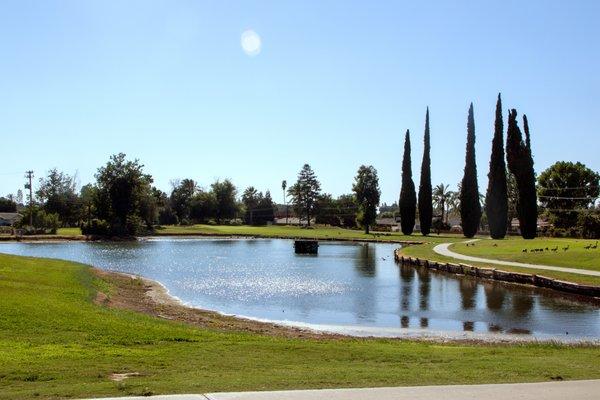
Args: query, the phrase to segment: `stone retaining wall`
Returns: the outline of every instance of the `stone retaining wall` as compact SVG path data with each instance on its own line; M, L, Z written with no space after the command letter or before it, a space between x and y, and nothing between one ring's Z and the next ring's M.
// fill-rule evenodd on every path
M563 281L539 275L505 271L492 268L477 267L465 264L459 264L438 262L412 257L406 257L401 254L401 249L395 250L395 258L396 262L413 266L417 266L424 267L428 269L481 278L507 282L532 285L578 295L592 297L600 299L600 286L586 285Z

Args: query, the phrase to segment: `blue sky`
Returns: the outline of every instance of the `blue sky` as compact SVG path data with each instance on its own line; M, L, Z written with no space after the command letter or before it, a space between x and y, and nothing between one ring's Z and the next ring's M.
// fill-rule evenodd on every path
M474 102L480 191L485 191L496 95L502 91L505 110L513 107L529 116L536 170L540 172L557 160L580 161L600 171L600 40L600 1L442 1L438 2L260 1L49 1L5 0L0 3L0 194L14 193L23 183L23 171L33 169L38 177L52 166L78 176L82 185L93 180L94 171L114 153L123 152L142 161L160 189L169 190L170 179L191 177L206 187L215 179L231 178L240 190L250 185L271 192L281 202L280 180L293 181L304 162L312 164L325 191L337 195L349 192L358 166L371 163L379 170L383 201L394 202L399 195L403 134L410 128L413 145L413 173L418 186L425 108L431 107L432 183L446 182L455 187L462 177L468 104ZM244 53L240 44L241 33L252 28L262 39L261 52L253 57Z

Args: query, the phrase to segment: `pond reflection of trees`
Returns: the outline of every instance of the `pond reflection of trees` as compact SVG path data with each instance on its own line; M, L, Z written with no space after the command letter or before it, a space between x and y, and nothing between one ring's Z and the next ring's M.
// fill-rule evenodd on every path
M412 289L415 272L414 268L410 266L406 265L400 265L400 275L401 283L400 287L401 291L401 295L400 299L401 303L401 309L405 311L410 309L410 298L412 293Z
M476 304L477 282L473 279L462 278L464 279L459 279L459 292L460 290L462 308L465 310L475 308Z
M356 269L360 272L362 276L368 277L372 277L376 275L376 250L374 246L370 246L368 243L366 243L356 246L357 255L354 259Z

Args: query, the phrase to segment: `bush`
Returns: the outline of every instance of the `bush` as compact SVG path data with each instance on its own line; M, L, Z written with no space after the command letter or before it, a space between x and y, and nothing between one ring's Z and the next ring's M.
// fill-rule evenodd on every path
M93 219L88 223L82 223L81 228L82 234L87 235L109 236L111 234L111 230L109 225L106 221L97 219Z
M169 207L170 208L165 208L160 210L159 212L158 221L160 225L176 225L180 222L175 212Z
M30 218L29 217L30 213L29 209L23 210L23 217L20 222L16 224L16 227L24 229L24 234L28 235L39 234L56 234L57 230L61 225L58 214L54 213L47 213L41 209L34 209L32 221L34 227L28 226Z
M432 226L433 230L439 233L439 232L446 231L450 231L451 227L450 225L444 222L440 219L438 218L433 221Z
M582 213L578 219L578 226L581 232L581 237L589 239L600 239L600 214Z

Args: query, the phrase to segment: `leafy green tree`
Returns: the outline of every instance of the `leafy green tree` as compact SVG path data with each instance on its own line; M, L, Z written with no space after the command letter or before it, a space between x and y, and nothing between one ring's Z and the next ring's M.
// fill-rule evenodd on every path
M17 210L17 203L14 201L4 197L0 197L0 212L6 212L10 213L18 211Z
M578 216L577 225L581 232L581 237L589 239L600 239L600 214L597 209L596 212L583 212Z
M430 138L429 111L427 107L426 116L424 138L424 149L422 162L418 198L418 202L420 229L422 235L426 236L430 233L432 224L433 212L432 187L431 180Z
M417 202L414 183L412 177L411 156L410 133L407 129L405 136L404 151L402 167L402 182L399 203L399 207L401 222L401 230L406 235L411 235L414 228L416 217L416 204Z
M339 215L340 211L337 201L333 198L331 194L323 193L325 194L319 194L317 197L314 209L314 215L316 224L322 224L334 226L338 226L341 224Z
M375 222L377 215L377 208L379 204L381 192L380 193L377 171L373 166L369 166L361 165L358 170L353 186L353 190L355 194L356 202L359 208L358 219L359 224L364 228L366 234L368 234L370 226Z
M470 238L476 234L478 229L481 216L481 207L479 195L477 176L477 171L475 153L475 129L473 111L473 104L471 103L468 114L467 133L467 139L465 163L464 174L461 184L460 195L460 207L461 223L464 236Z
M379 213L381 217L382 214L386 214L394 216L397 215L398 211L398 206L397 202L392 203L394 204L389 205L384 202L384 203L381 204L379 208Z
M316 202L321 190L320 183L309 164L304 164L304 165L298 175L297 182L288 189L288 194L292 197L292 201L298 215L306 216L307 224L310 227L310 220L316 204Z
M92 184L88 184L81 187L79 197L81 202L82 208L82 218L86 220L90 224L93 215L95 215L95 206L97 194L97 188Z
M270 191L266 191L266 193L258 192L254 187L250 186L244 192L242 196L242 203L244 207L244 223L252 225L263 225L274 220L274 210L275 206L271 196Z
M238 206L236 201L237 189L229 179L225 179L224 181L217 181L211 185L211 190L216 201L215 217L218 224L219 224L224 220L229 220L234 218L238 210Z
M536 238L537 232L537 221L538 211L537 207L536 182L531 149L531 143L528 122L526 116L523 117L525 133L526 137L524 142L522 134L517 121L517 111L513 108L509 113L507 135L507 141L506 150L508 169L514 175L518 193L517 211L518 215L521 234L523 238L528 239Z
M195 181L191 179L184 179L181 181L177 181L173 182L173 189L170 196L170 205L177 216L179 221L189 220L190 216L191 201L195 194L197 193L198 187Z
M504 128L503 123L501 95L498 94L496 109L496 116L494 128L494 135L492 143L492 150L489 167L488 180L488 186L486 194L486 198L485 209L490 231L490 236L494 239L501 239L505 237L507 229L508 213L508 194L503 132Z
M55 168L48 171L47 176L40 178L39 183L39 187L36 193L37 198L42 204L43 208L47 215L57 214L60 221L66 225L73 226L77 224L80 217L81 207L81 203L76 191L75 179L67 174L60 172Z
M343 194L345 195L340 195L336 201L338 208L338 216L340 221L340 225L346 228L355 228L357 223L357 209L356 199L354 194Z
M263 196L261 192L260 194L258 204L258 209L259 209L257 217L258 219L258 224L263 225L274 221L275 217L274 213L275 207L272 197L268 189Z
M112 235L136 235L143 227L143 220L140 214L140 204L151 190L152 176L143 172L143 166L138 160L128 161L124 152L112 156L107 164L99 169L96 175L97 185L96 207L100 218L108 222Z
M208 192L200 190L192 199L191 204L190 216L193 221L201 223L205 223L211 219L216 217L217 201L215 196L213 192Z
M593 206L600 193L600 175L580 162L574 162L559 161L541 173L538 179L538 196L541 204L547 211L554 226L558 228L566 229L577 225L578 217L582 210L587 210Z

